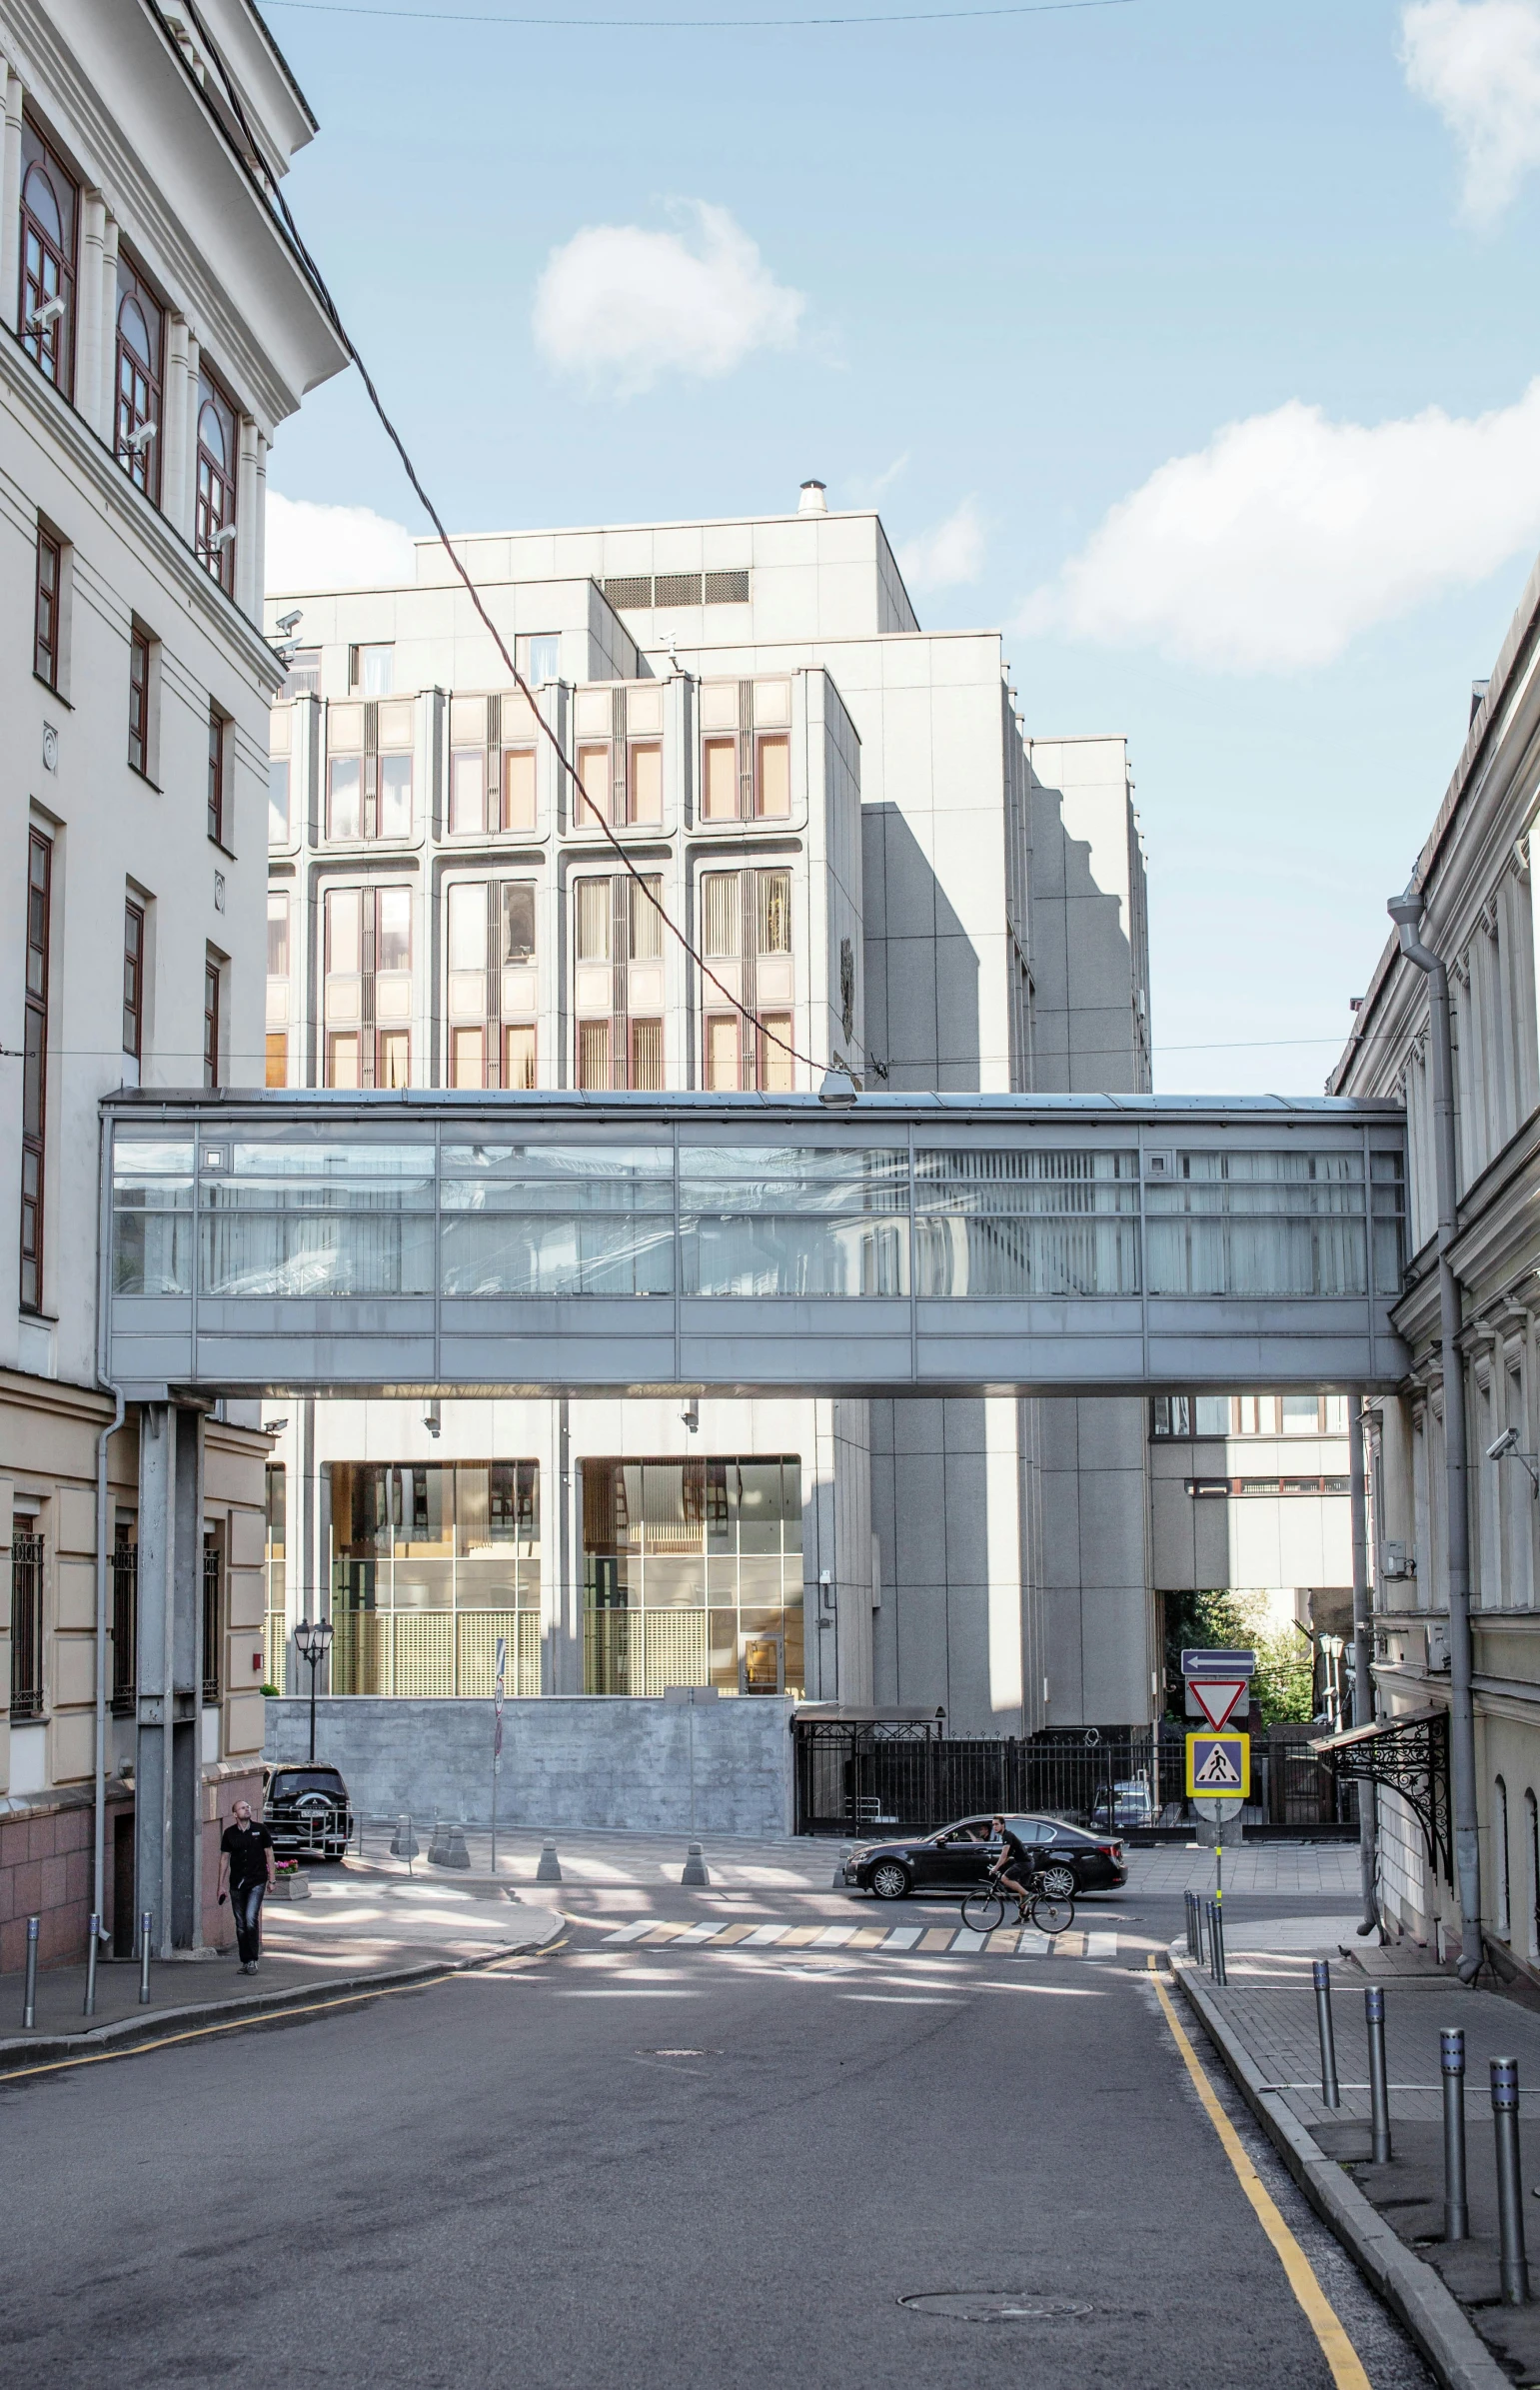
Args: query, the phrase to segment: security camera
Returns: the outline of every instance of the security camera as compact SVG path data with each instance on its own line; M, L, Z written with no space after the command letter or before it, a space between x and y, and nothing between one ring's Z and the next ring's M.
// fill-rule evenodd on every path
M692 1397L681 1409L681 1418L688 1431L694 1434L699 1431L700 1423L699 1398Z
M66 303L63 297L56 295L38 304L28 312L26 327L27 331L46 332L66 313Z
M1486 1457L1490 1460L1497 1460L1516 1449L1518 1442L1518 1430L1511 1425L1495 1438L1486 1448Z
M236 536L236 528L233 523L226 525L211 535L206 544L210 552L216 552L233 542Z
M125 437L122 443L123 452L136 458L143 455L144 451L157 436L158 426L154 420L147 420L133 432Z
M286 638L294 631L303 618L303 612L299 609L293 609L284 616L277 619L275 629Z

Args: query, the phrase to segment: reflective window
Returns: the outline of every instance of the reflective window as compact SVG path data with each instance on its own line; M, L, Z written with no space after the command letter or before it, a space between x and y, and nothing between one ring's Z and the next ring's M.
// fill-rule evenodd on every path
M493 1693L498 1641L506 1650L505 1682L509 1694L539 1694L542 1573L539 1468L535 1460L500 1459L449 1463L332 1462L329 1467L332 1550L333 1687L338 1693L431 1697L488 1697Z

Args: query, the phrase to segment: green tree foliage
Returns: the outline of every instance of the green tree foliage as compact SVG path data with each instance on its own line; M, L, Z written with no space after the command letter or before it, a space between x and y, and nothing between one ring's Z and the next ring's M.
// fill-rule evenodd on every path
M1278 1721L1308 1721L1313 1715L1313 1648L1297 1627L1280 1631L1268 1625L1265 1602L1230 1591L1215 1589L1165 1597L1165 1660L1169 1714L1180 1718L1184 1713L1181 1653L1184 1648L1252 1648L1258 1660L1251 1690L1265 1726Z

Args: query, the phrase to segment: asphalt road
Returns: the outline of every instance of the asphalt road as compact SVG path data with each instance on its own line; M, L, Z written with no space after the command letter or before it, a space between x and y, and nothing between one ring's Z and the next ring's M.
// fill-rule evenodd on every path
M931 2390L1263 2382L1272 2390L1331 2385L1329 2368L1198 2101L1136 1951L1114 1964L894 1956L874 1951L613 1947L594 1914L554 1954L377 2000L359 2011L204 2039L0 2088L5 2240L0 2332L9 2380L32 2385L212 2383L238 2374L270 2390L339 2384L424 2390L511 2378L543 2386L747 2384L832 2390L911 2379ZM1202 2041L1198 2052L1378 2390L1426 2390L1421 2364L1244 2119ZM1009 2292L1043 2313L981 2322L900 2305L911 2294Z

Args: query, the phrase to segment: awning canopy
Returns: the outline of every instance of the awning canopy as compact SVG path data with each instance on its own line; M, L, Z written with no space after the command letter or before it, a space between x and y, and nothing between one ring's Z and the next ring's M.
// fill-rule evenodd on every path
M1448 1771L1448 1712L1442 1705L1431 1704L1311 1741L1311 1750L1330 1764L1337 1780L1379 1784L1397 1793L1417 1817L1423 1829L1431 1866L1452 1881Z

